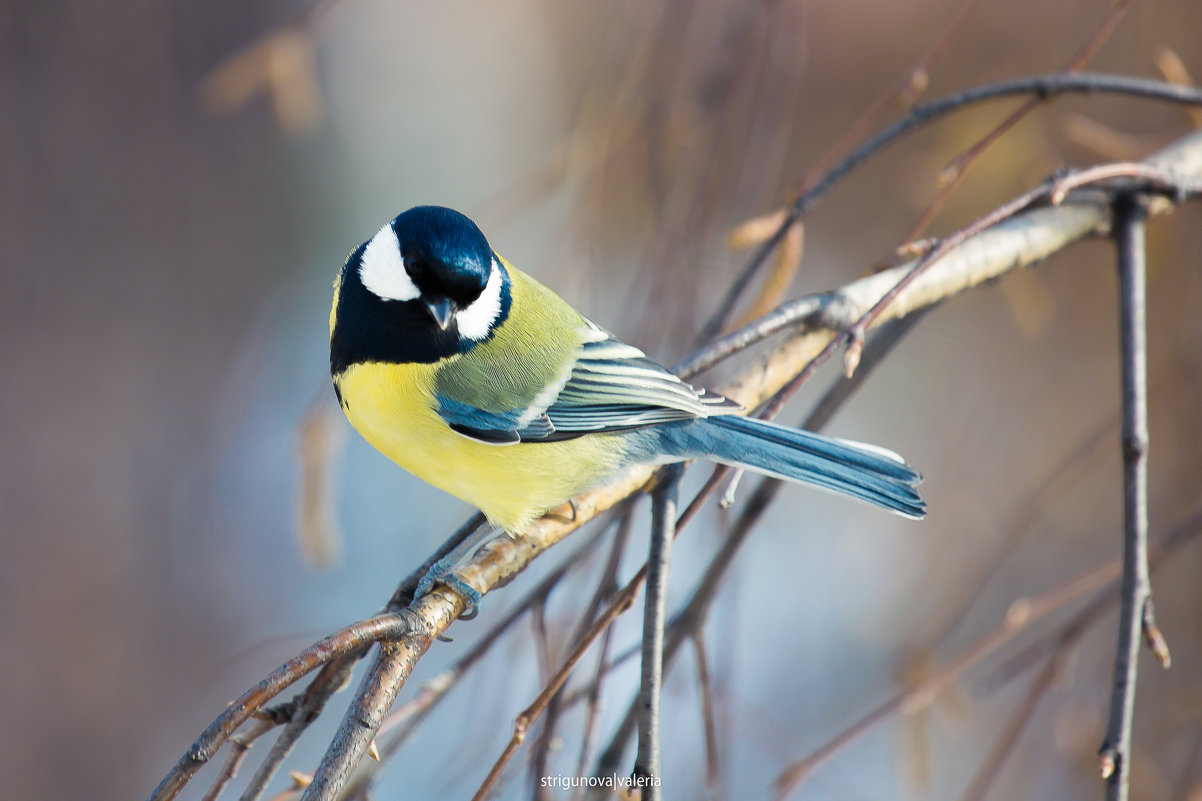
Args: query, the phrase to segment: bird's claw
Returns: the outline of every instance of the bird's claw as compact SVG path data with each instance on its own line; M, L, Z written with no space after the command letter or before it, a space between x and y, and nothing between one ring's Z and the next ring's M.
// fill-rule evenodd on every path
M477 616L482 596L480 592L457 574L454 569L454 564L445 564L441 559L429 569L419 582L414 594L414 600L419 599L432 591L437 584L444 584L464 598L466 603L464 611L459 615L460 619L469 620Z

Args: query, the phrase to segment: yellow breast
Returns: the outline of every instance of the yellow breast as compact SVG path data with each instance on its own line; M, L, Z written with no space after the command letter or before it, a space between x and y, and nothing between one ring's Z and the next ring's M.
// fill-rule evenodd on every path
M454 432L438 414L431 389L438 364L396 364L368 363L354 365L335 378L349 422L377 449L411 473L479 508L493 524L515 534L538 516L602 481L621 465L623 447L619 436L591 435L556 442L489 445Z

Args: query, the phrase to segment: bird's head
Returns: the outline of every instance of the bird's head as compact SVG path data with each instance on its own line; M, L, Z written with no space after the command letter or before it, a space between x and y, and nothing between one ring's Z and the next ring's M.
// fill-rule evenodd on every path
M469 218L451 209L420 205L398 215L352 253L343 269L331 333L331 369L363 361L430 362L465 351L488 338L509 312L509 278L480 229Z

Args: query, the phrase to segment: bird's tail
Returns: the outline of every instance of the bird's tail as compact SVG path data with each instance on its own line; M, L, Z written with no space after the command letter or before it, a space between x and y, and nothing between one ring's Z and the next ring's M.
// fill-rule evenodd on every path
M702 458L787 480L803 483L860 500L915 519L923 517L926 511L925 503L916 488L923 478L898 455L884 448L820 435L760 420L724 414L680 424L653 427L660 435L659 451L683 459Z

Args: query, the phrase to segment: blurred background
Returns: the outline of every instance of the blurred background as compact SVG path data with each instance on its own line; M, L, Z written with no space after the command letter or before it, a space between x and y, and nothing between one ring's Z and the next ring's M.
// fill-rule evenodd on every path
M0 440L0 770L11 798L143 798L226 703L308 642L373 611L470 510L404 474L350 433L330 464L333 536L322 568L300 547L300 421L326 395L329 286L346 253L399 211L419 203L449 204L475 217L498 250L605 325L667 363L679 359L746 259L725 243L733 226L779 207L864 107L904 76L965 7L963 0L898 3L808 0L553 3L545 0L458 4L375 0L79 3L8 0L0 5L0 332ZM724 797L764 797L779 770L995 628L1013 600L1052 589L1119 554L1121 515L1115 286L1111 246L1093 241L930 313L833 423L831 432L892 447L925 472L931 517L918 525L803 489L785 490L738 558L709 626ZM1056 632L1078 607L1069 605L961 679L929 708L873 729L815 772L798 795L816 799L961 798L1021 706L1052 648L999 675L1005 657ZM1151 532L1160 536L1198 510L1202 461L1199 381L1202 374L1202 213L1196 203L1150 225ZM1008 102L971 109L907 139L844 183L807 218L805 256L790 293L821 291L865 275L900 243L935 195L938 171L1010 112ZM1178 108L1119 98L1073 97L1037 111L989 151L926 232L949 232L1064 166L1141 157L1187 133L1195 122ZM1175 658L1167 673L1144 654L1136 709L1134 797L1198 800L1202 755L1202 548L1180 549L1153 576L1159 619ZM467 798L477 787L540 683L528 626L518 625L384 772L378 797ZM995 780L992 797L1098 798L1095 759L1106 716L1116 617L1109 610L1064 653ZM979 2L930 73L929 98L988 81L1061 69L1114 10L1109 0ZM1133 4L1089 68L1155 77L1174 63L1201 76L1202 6L1191 0ZM695 664L684 657L666 683L665 791L670 799L706 793ZM402 699L469 647L537 577L528 574L486 601L483 614L429 653ZM678 544L670 599L684 601L730 520L711 507ZM595 580L579 573L553 595L547 623L559 643ZM608 683L599 736L604 743L638 681L631 663ZM288 766L310 771L341 714L341 694ZM568 716L549 770L574 775L581 718ZM784 414L796 422L838 370L828 366ZM520 755L502 797L530 795ZM618 626L618 650L638 640L638 609ZM622 576L636 568L645 539L644 509ZM210 768L186 794L198 799L213 775Z

